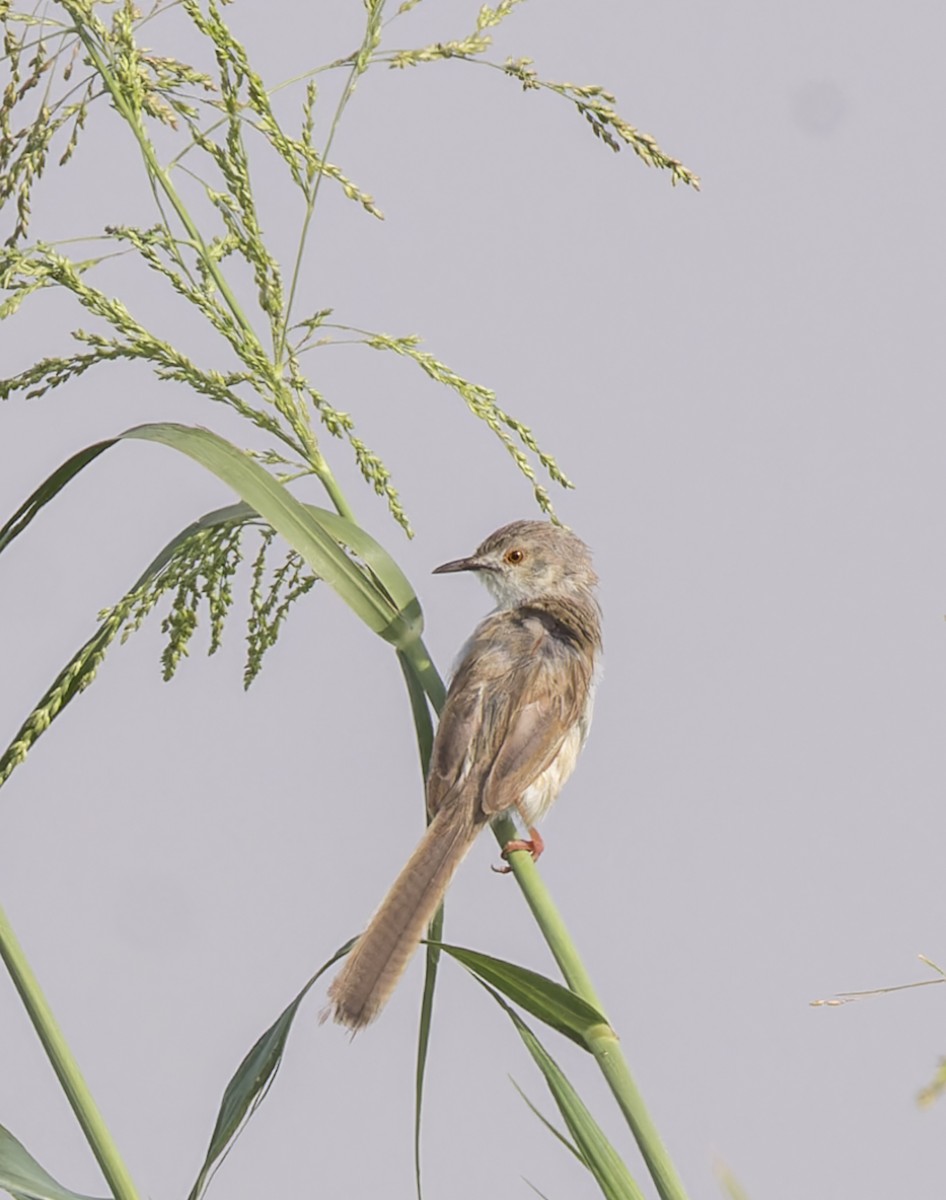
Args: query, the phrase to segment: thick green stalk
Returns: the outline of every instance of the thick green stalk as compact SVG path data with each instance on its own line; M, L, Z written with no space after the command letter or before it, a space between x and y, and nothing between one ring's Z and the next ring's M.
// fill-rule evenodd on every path
M635 1138L662 1200L686 1200L686 1192L646 1107L625 1059L616 1032L608 1025L596 1027L587 1042ZM605 1011L592 982L558 910L529 853L517 850L509 855L509 864L530 909L569 987L601 1012ZM519 836L512 818L506 817L493 823L493 832L502 847Z
M56 1020L4 912L0 907L0 954L63 1089L116 1200L139 1200L135 1187Z
M586 969L531 855L525 852L513 852L508 859L509 865L528 905L535 918L564 977L570 988L603 1014L605 1010ZM493 823L492 828L500 847L520 837L512 817L506 816Z
M596 1029L588 1040L588 1049L594 1056L635 1138L662 1200L687 1200L686 1192L640 1094L613 1029L608 1025ZM542 934L569 987L601 1012L605 1010L587 970L556 906L529 852L519 851L509 854L509 865ZM400 652L400 661L406 673L411 669L437 712L441 711L444 699L443 684L422 643L419 639ZM493 831L501 848L519 836L512 818L507 816L493 822ZM415 690L411 688L412 702L416 703Z

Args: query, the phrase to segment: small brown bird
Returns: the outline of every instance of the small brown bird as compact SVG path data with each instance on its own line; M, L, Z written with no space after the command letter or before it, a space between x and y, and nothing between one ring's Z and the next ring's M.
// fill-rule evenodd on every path
M545 521L516 521L494 532L470 557L442 564L434 573L476 571L497 601L497 608L479 624L462 651L435 737L427 783L427 804L431 819L428 829L329 988L326 1015L356 1032L374 1019L387 1001L436 911L452 877L480 831L492 819L516 809L529 831L530 840L511 842L503 850L529 849L537 858L544 846L535 824L549 808L572 771L588 733L601 654L600 610L593 592L598 582L586 544L569 531Z

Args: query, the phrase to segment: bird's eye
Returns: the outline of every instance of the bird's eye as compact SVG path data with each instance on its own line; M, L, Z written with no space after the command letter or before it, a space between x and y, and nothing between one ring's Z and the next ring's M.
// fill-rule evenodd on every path
M513 548L506 552L504 557L506 562L512 565L517 565L522 562L525 556L523 550L517 548Z

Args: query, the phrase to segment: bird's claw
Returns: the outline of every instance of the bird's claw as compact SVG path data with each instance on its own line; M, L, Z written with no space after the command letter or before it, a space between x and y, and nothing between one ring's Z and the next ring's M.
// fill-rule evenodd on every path
M544 841L536 828L529 827L530 839L514 839L505 844L501 852L501 856L504 860L508 859L509 854L518 851L526 851L531 854L533 861L537 861L545 847ZM497 873L506 874L511 872L512 868L508 864L500 867L493 866L492 870Z

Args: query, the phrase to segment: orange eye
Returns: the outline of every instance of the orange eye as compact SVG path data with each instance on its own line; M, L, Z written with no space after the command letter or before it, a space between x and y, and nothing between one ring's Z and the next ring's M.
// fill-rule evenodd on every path
M507 551L504 557L506 562L512 565L516 565L520 563L525 556L523 551L521 549L515 548Z

